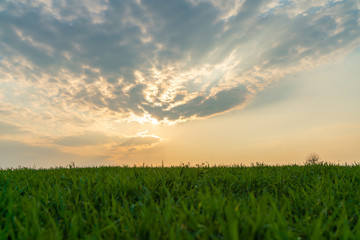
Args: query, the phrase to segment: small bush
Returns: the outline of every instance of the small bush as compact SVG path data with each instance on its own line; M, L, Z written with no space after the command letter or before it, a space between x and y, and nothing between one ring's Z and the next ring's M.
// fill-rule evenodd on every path
M306 165L314 165L321 164L324 162L320 161L320 156L316 153L311 153L307 158L305 164Z

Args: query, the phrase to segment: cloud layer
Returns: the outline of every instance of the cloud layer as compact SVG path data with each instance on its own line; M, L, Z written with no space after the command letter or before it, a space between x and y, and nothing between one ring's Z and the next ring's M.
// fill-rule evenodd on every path
M100 1L5 1L0 3L0 102L12 108L24 108L41 118L77 117L81 122L106 114L121 119L132 119L169 122L209 116L243 106L259 91L269 84L288 74L307 69L336 57L341 57L359 44L359 4L356 0L336 1L207 1L203 0L181 1Z
M205 118L243 107L268 85L288 75L309 69L335 59L340 59L360 45L360 3L355 0L305 0L297 1L267 0L176 0L172 1L158 0L122 0L61 0L0 1L0 160L10 166L19 163L46 162L51 154L55 162L68 163L72 158L81 159L84 163L102 161L130 158L135 151L144 151L161 143L164 139L146 131L160 123L169 124L201 118Z

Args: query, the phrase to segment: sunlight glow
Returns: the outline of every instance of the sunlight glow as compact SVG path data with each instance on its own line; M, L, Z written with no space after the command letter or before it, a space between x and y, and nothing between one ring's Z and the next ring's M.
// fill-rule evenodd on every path
M137 122L143 125L143 124L148 123L155 125L157 125L161 123L156 119L152 117L151 116L151 115L147 113L145 114L141 117L134 115L133 113L130 118L129 117L130 121L132 121Z

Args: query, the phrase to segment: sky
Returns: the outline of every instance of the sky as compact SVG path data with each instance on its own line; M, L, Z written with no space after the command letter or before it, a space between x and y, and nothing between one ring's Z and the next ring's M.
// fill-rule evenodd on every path
M302 164L308 155L315 152L325 161L342 164L360 162L360 77L360 2L356 0L238 0L122 0L0 0L0 168L23 167L43 168L65 166L74 162L76 166L125 165L144 165L153 166L191 164L229 165L261 162L267 164Z

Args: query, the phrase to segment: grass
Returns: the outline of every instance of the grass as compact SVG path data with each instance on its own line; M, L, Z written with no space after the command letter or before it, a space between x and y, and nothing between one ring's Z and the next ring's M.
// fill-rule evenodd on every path
M321 165L293 166L217 167L206 167L192 168L186 167L158 168L123 168L113 167L58 169L41 170L27 169L0 170L0 239L194 239L360 239L360 222L358 216L360 212L360 166L343 166L320 164Z

